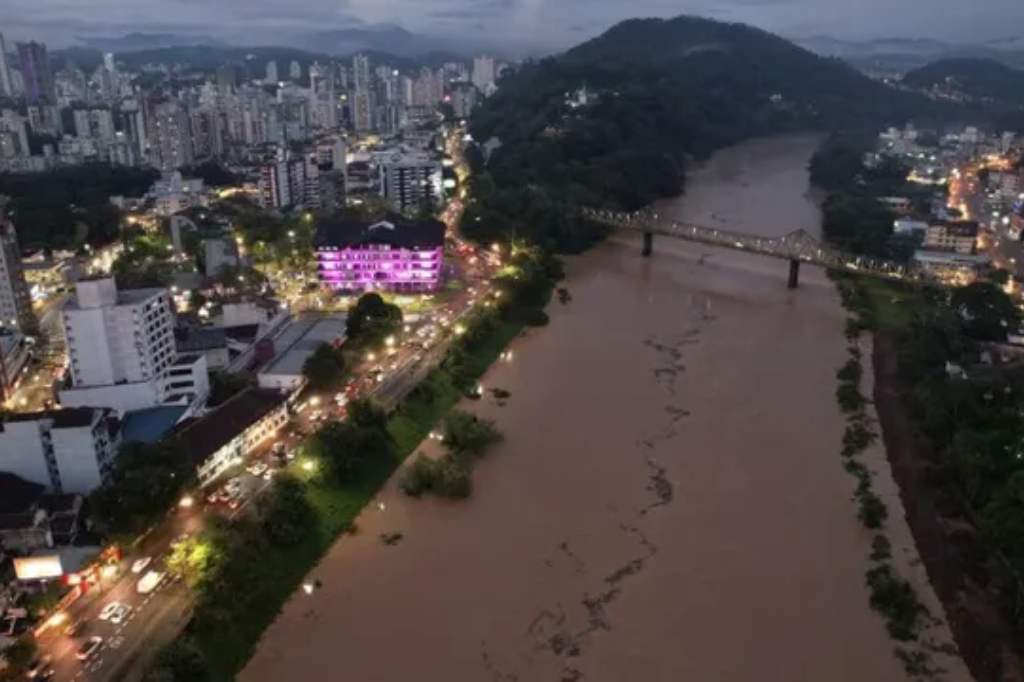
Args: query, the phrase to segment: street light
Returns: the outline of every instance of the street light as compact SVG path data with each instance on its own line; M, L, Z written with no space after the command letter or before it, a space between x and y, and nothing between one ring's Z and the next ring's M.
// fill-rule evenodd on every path
M189 495L184 495L179 502L179 507L183 509L188 509L194 506L194 499Z
M308 459L302 462L302 469L308 472L312 472L315 468L315 461Z
M390 346L394 346L395 342L395 338L393 335L388 337L385 340L385 344L390 347Z

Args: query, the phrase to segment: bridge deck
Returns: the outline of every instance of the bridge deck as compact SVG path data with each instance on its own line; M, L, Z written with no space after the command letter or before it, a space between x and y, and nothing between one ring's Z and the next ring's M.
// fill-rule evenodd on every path
M666 236L683 240L786 260L797 261L889 280L934 284L939 283L933 274L919 267L909 266L891 261L847 253L823 245L802 229L777 237L771 238L689 224L677 221L661 221L657 213L649 212L627 213L587 209L583 214L589 219L614 228Z

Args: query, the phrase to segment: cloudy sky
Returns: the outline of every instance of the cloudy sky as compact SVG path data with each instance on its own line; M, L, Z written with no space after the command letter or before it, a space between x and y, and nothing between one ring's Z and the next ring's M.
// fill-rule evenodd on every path
M201 33L245 43L287 42L306 31L384 23L397 24L408 30L442 36L472 36L497 43L557 47L569 46L598 33L620 19L638 16L669 16L693 14L754 24L790 37L825 35L842 38L924 37L968 41L1019 36L1024 30L1024 0L340 0L0 0L0 27L9 42L30 37L61 45L72 43L75 35L117 35L132 31Z

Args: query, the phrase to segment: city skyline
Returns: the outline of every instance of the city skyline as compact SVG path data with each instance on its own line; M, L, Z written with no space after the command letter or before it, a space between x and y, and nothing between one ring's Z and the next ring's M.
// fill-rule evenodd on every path
M633 17L668 17L686 14L751 24L793 39L822 35L843 39L928 38L959 42L1007 39L1006 28L1024 20L1024 5L1016 0L985 0L985 11L963 3L946 2L930 3L925 14L913 0L869 0L854 4L833 0L690 0L684 4L673 0L642 0L629 4L605 0L435 0L425 3L409 0L306 0L300 3L266 0L242 4L218 0L169 0L158 5L154 0L76 0L8 0L12 4L4 30L9 43L36 38L58 47L75 44L78 38L120 35L133 32L167 32L188 35L208 35L238 44L292 44L306 35L322 31L353 29L372 30L397 26L426 37L451 40L453 47L478 48L491 44L501 49L559 50L593 37L619 21Z

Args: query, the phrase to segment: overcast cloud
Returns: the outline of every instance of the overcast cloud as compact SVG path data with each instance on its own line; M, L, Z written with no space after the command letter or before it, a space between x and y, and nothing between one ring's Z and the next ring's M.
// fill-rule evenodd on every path
M1024 29L1024 0L719 0L0 0L0 28L9 41L33 38L59 45L72 44L74 35L117 35L133 31L203 34L243 43L284 43L306 32L384 23L395 24L418 33L489 40L507 47L511 45L564 47L597 34L617 21L630 17L693 14L753 24L793 38L820 35L842 38L926 37L965 42L1019 36Z

